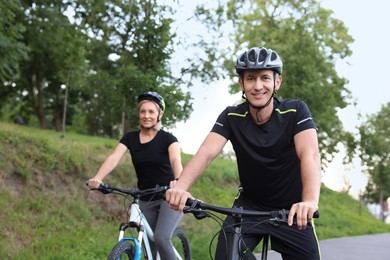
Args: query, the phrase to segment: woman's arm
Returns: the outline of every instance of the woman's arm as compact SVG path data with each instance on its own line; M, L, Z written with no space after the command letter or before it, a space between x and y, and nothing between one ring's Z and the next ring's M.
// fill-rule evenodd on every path
M178 179L183 169L181 161L181 155L180 146L178 142L175 142L171 144L168 149L169 154L169 158L170 162L174 175L174 179Z
M89 180L88 185L89 187L94 188L98 188L99 186L102 182L105 177L106 176L113 170L114 170L122 158L128 150L128 149L124 144L120 143L119 143L113 152L113 153L108 156L99 169L97 173L93 178Z
M190 197L189 190L190 188L196 180L203 172L212 161L216 157L220 154L227 141L227 139L216 133L210 132L202 144L197 152L192 158L186 165L175 187L172 188L167 191L166 196L167 201L170 203L171 208L176 210L182 212L185 205L186 200Z

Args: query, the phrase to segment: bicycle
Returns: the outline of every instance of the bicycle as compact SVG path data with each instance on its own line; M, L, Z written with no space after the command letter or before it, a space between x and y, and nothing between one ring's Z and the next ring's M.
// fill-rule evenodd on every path
M223 220L212 212L216 212L225 215L229 215L234 217L235 223L234 227L227 227L234 229L234 236L231 237L231 240L227 241L228 245L233 245L228 249L226 260L235 260L246 259L253 260L257 259L251 250L242 247L245 243L240 243L241 239L241 225L244 217L256 216L257 217L267 217L266 221L259 223L261 224L267 221L276 225L280 222L287 222L289 210L260 211L252 210L246 210L242 208L234 207L223 207L205 203L199 200L188 198L186 204L186 206L183 211L185 213L191 213L199 220L208 217L212 218L222 226ZM264 235L261 253L261 260L267 260L268 251L269 235ZM317 210L312 217L319 218L319 213ZM211 240L209 250L210 256L212 259L211 251Z
M141 196L164 194L169 187L167 186L157 186L154 188L142 190L136 189L127 189L109 186L110 185L104 183L99 186L99 188L89 190L97 190L105 194L109 194L111 193L124 196L126 202L128 198L131 202L128 210L126 207L126 213L128 217L128 223L120 223L118 241L111 251L108 257L109 260L126 259L137 260L144 259L153 260L153 257L150 246L150 241L154 241L154 233L139 207L139 200ZM182 260L191 260L191 253L188 238L181 228L177 227L174 232L172 240L173 246L177 259ZM131 237L125 237L125 229L136 229L136 235ZM159 253L157 252L156 260L160 259ZM85 183L88 187L88 182Z

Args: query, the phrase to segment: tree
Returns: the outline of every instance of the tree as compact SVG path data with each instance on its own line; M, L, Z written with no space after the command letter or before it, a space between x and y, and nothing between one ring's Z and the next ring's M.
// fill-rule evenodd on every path
M4 82L12 79L15 74L18 74L19 66L20 61L27 58L28 49L25 44L21 41L22 37L22 33L26 30L25 29L24 25L17 19L20 14L19 5L19 1L13 0L2 0L0 3L0 72L0 82Z
M366 173L368 174L368 183L364 195L366 199L373 202L380 203L387 198L390 197L390 103L383 105L379 112L368 117L366 122L363 122L359 128L360 140L359 146L360 152L360 158L366 169Z
M82 73L84 62L83 51L85 39L79 30L72 25L67 17L63 14L68 5L66 2L50 0L37 2L29 1L21 1L21 8L23 16L19 18L27 30L23 34L23 41L30 49L28 59L20 63L20 73L19 77L15 79L16 91L15 96L19 95L21 101L29 104L30 110L34 113L41 128L46 128L48 122L59 131L63 104L63 89L60 87L65 84L69 85L70 70L73 70L73 75L79 72Z
M21 1L19 6L11 0L6 1L14 4L7 17L18 17L15 23L25 29L17 40L30 48L27 59L16 64L20 69L19 75L12 71L13 82L7 83L7 87L1 88L2 98L7 101L0 105L18 102L30 119L33 113L40 128L53 127L60 130L62 113L62 130L65 132L65 123L72 124L71 117L78 118L78 122L86 122L90 133L116 137L122 117L122 124L132 128L137 128L135 103L139 93L150 90L159 91L167 100L167 111L163 119L166 127L187 118L192 110L189 93L184 91L179 86L185 81L172 75L168 62L173 51L173 39L176 35L170 31L172 10L166 6L160 5L155 0L127 1L82 0L62 1L45 0L41 1ZM63 14L69 10L75 13L69 17ZM10 22L5 20L4 24L6 29ZM21 107L11 105L7 107Z
M22 42L24 30L25 32L25 27L19 18L23 14L19 8L19 1L15 0L4 0L0 2L0 82L0 117L4 120L11 121L18 117L24 117L22 111L20 111L23 106L19 100L15 100L15 85L14 81L19 74L20 61L27 59L29 48Z
M263 45L274 48L283 58L285 71L283 87L278 94L285 98L302 98L309 106L319 128L320 146L324 167L337 151L338 142L354 141L352 135L344 131L341 122L337 116L337 110L346 107L350 94L346 86L347 80L338 76L334 67L335 60L347 58L351 53L348 45L353 41L342 22L331 18L331 11L321 8L316 0L300 1L227 0L219 2L208 1L212 8L199 6L194 16L205 24L210 35L201 34L193 46L199 51L181 53L185 66L172 68L169 63L177 45L186 45L185 41L177 40L175 31L171 29L174 10L158 0L122 1L84 0L58 1L43 0L39 1L22 1L21 11L16 24L21 23L27 29L23 34L23 41L30 49L28 60L20 62L20 75L6 91L14 96L13 101L29 102L30 106L23 106L27 114L34 112L41 127L46 128L47 120L57 127L63 102L63 92L60 86L67 85L70 97L75 98L71 103L76 106L72 111L82 111L82 115L74 115L78 118L84 117L90 133L114 137L118 134L121 124L133 129L137 127L135 105L138 94L148 90L160 92L167 99L167 111L163 119L164 125L169 126L188 118L192 108L190 93L181 86L191 86L193 79L200 79L204 82L221 79L227 76L234 77L234 58L237 51L247 47ZM64 14L69 6L75 12L72 24ZM230 89L233 94L239 91L238 84L232 84ZM234 28L227 35L223 32L226 27ZM68 80L68 75L73 75L72 85ZM78 54L77 48L84 50ZM66 60L67 55L73 55ZM172 73L172 69L179 73Z
M160 4L154 0L132 1L93 1L85 0L76 2L74 7L76 20L86 29L85 33L93 36L90 40L90 54L88 58L92 72L88 77L88 92L90 96L90 102L85 104L85 109L90 127L90 133L107 135L112 137L118 134L119 125L120 121L126 125L124 130L130 128L134 129L138 127L136 102L139 94L146 91L157 91L167 99L167 110L163 119L164 125L169 126L178 121L187 119L192 109L189 93L185 93L177 84L177 79L170 74L169 61L173 50L172 39L176 36L169 31L172 21L170 17L172 10L168 7Z
M62 130L62 136L65 137L67 119L68 109L70 99L69 97L70 93L76 93L76 91L70 92L70 88L80 89L83 83L83 76L87 74L86 56L87 50L87 37L77 28L67 22L60 27L60 30L57 34L56 40L57 46L62 48L56 48L57 52L53 58L60 68L56 73L59 81L65 83L61 86L65 86L65 91L63 105L62 107L58 102L56 108L62 108L60 111L56 109L55 115L62 111L62 124L61 122ZM55 116L55 121L56 128L58 131L59 118ZM75 105L75 101L69 105Z
M234 65L235 61L233 57L237 57L237 51L256 46L264 46L273 49L279 53L284 63L284 82L277 96L285 98L301 98L308 104L319 130L319 144L324 168L332 159L337 151L337 144L353 139L352 134L345 132L341 122L337 115L337 111L347 106L351 97L350 92L346 86L347 80L338 76L334 65L337 60L345 58L352 54L349 45L354 39L349 35L346 28L342 22L331 17L332 12L321 7L318 1L314 0L299 1L291 0L286 1L242 0L227 0L213 8L202 6L198 8L197 17L219 38L214 41L225 43L225 47L221 49L221 44L209 47L214 49L209 57L212 62L219 61L220 66L214 65L222 70L221 75L229 74L231 79L235 77ZM232 94L240 91L238 84L234 82L230 87ZM221 27L226 26L233 28L228 34L221 34Z

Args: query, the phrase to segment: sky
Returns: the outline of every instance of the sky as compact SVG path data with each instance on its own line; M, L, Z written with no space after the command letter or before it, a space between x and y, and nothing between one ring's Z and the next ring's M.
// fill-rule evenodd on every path
M377 113L385 103L390 102L390 84L387 79L390 59L390 31L388 27L390 23L390 16L388 12L390 8L390 0L373 0L369 1L357 0L323 0L320 5L333 11L333 17L343 21L349 32L355 40L350 46L354 54L346 60L336 63L336 69L340 76L344 77L350 82L347 86L351 91L357 106L350 106L338 112L346 130L356 133L357 127L361 122L358 117L359 113L365 116ZM206 87L192 87L190 90L193 97L193 111L188 121L177 124L175 129L170 129L178 138L182 149L184 153L194 154L212 127L217 117L225 107L235 103L240 99L241 93L233 95L229 94L228 89L229 82L220 81L211 83ZM351 185L350 194L356 198L360 192L364 189L367 179L361 172L360 162L357 158L352 165L342 166L342 151L323 174L322 180L327 187L338 191L344 188L347 182ZM191 8L186 8L186 12L191 12Z

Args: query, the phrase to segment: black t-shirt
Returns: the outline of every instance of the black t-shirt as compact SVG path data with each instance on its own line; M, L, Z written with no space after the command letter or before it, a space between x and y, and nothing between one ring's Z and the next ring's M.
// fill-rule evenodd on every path
M172 170L170 162L168 149L171 144L178 141L174 135L163 130L159 130L155 137L151 141L141 144L140 141L140 131L132 131L123 136L120 142L125 145L129 149L138 180L138 188L143 189L154 188L157 184L162 186L167 185L175 178Z
M243 188L243 196L261 207L279 209L286 208L290 208L292 204L301 201L302 185L300 171L300 161L296 153L294 141L294 135L304 130L311 128L316 128L308 108L304 102L299 100L279 100L274 98L274 110L269 121L262 125L256 125L249 112L249 104L245 102L237 106L228 107L221 113L211 131L223 136L231 142L236 154L240 181Z

